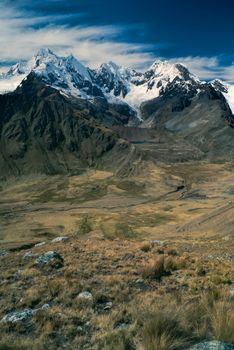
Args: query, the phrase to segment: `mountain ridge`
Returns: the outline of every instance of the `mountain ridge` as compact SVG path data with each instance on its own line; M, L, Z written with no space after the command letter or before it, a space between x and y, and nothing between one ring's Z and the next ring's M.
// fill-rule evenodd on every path
M139 172L145 161L170 163L196 160L225 161L233 158L234 140L233 133L234 117L225 96L229 89L220 82L203 83L183 65L157 61L144 73L121 67L112 62L102 65L98 70L92 70L79 63L74 56L59 57L50 50L43 49L29 62L17 64L6 74L1 76L0 84L7 79L15 81L24 78L14 91L0 95L0 176L15 175L39 172L51 174L58 173L76 173L83 169L93 168L107 169L124 176Z
M201 86L208 83L202 81L188 70L187 67L180 63L172 63L168 61L157 60L144 72L139 72L133 69L122 67L112 62L104 63L97 69L91 69L85 66L81 63L72 55L65 57L60 57L51 50L42 48L29 61L22 61L12 66L8 72L0 74L0 92L5 93L14 90L31 71L34 71L44 82L53 87L70 96L92 100L95 97L105 98L110 103L128 104L140 119L141 118L140 105L145 102L158 97L163 94L168 85L173 82L176 84L183 83L185 89L195 88L199 92ZM214 88L221 91L229 104L232 111L234 110L234 88L230 85L220 81L223 86L224 91L213 82L210 83Z

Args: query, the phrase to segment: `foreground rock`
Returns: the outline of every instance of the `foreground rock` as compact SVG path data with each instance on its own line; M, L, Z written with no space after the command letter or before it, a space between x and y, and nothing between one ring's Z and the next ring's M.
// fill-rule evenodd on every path
M54 251L49 251L41 255L35 260L35 264L39 267L44 267L59 268L63 267L63 259L60 254Z
M40 247L46 244L46 242L42 242L35 244L35 247Z
M208 342L203 342L196 345L189 349L190 350L234 350L234 345L229 344L220 342L218 341L212 341Z
M100 295L95 301L95 304L94 309L96 312L96 313L100 314L107 313L111 312L113 306L113 302L109 299L110 298L104 295Z
M92 302L93 301L93 297L91 293L87 291L86 291L79 293L79 295L77 297L78 299L84 301L88 301Z
M52 240L52 243L60 242L65 241L67 241L69 238L66 236L60 236L62 237L57 237Z
M22 311L11 312L3 317L0 323L12 323L25 322L31 319L34 314L41 310L46 310L50 307L49 306L48 304L44 304L41 308L33 309L35 310L30 309L26 309Z

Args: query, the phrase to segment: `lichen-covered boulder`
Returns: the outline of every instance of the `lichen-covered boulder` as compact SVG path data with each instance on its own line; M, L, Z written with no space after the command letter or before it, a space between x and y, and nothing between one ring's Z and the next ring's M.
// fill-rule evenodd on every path
M63 267L63 259L60 254L54 251L49 251L39 256L35 261L35 265L39 267L44 267L59 268Z
M12 323L23 322L29 320L33 315L33 311L30 309L24 309L26 310L16 312L12 312L6 315L2 318L1 323Z
M231 344L225 343L218 341L211 341L207 342L204 342L197 344L190 348L188 349L191 350L234 350L234 343L233 345Z
M9 313L4 316L0 322L1 323L14 323L25 322L31 319L34 314L41 310L46 310L50 308L49 304L45 304L41 307L36 309L27 309L20 311L16 311Z

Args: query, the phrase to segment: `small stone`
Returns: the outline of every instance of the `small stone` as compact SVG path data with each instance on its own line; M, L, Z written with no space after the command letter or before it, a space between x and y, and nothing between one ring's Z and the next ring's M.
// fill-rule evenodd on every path
M143 284L144 282L144 280L142 279L138 279L134 282L138 284Z
M46 242L42 242L35 244L35 247L40 247L46 244Z
M60 236L62 237L57 237L52 240L52 243L60 242L65 241L69 239L69 237L65 236Z
M107 302L104 307L105 312L106 311L110 310L113 306L113 303L111 302Z
M151 245L157 245L164 246L165 244L165 243L159 240L151 240L150 244L151 242Z
M113 327L116 329L120 330L124 330L128 328L129 327L129 323L121 322L123 323L118 323Z
M41 310L48 310L50 307L50 305L48 304L44 304L41 308Z
M79 294L77 298L83 300L92 301L93 299L93 297L91 293L87 291L86 291L79 293Z

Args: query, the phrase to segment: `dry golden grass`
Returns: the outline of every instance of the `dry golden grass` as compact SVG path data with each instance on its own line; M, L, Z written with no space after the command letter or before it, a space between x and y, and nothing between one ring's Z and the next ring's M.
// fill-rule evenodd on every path
M233 184L233 175L226 165L194 164L190 163L150 169L150 176L124 180L115 178L113 174L95 171L79 176L66 178L60 177L35 177L10 181L2 186L0 203L1 235L0 247L11 251L8 256L0 257L0 319L9 312L26 308L37 308L48 302L51 308L36 314L29 322L19 325L0 325L0 349L56 350L64 347L68 349L112 350L155 350L172 349L179 350L183 347L207 339L216 339L234 343L234 319L233 300L230 295L230 283L234 280L232 224L234 218L231 204L225 207L231 197L226 193ZM34 259L25 262L23 255L30 249L37 255L50 250L57 250L64 258L64 268L38 269L34 264ZM82 303L76 298L81 291L91 291L94 303ZM52 244L50 239L60 235L67 235L71 238L66 242ZM174 192L182 180L187 184L186 199L179 192ZM200 190L205 197L194 199L189 193ZM33 243L46 240L46 245L34 249ZM32 242L32 248L20 248L20 244ZM105 302L112 302L112 308L104 310ZM152 244L150 240L160 240L159 244Z
M151 279L151 280L155 279L160 280L163 276L167 274L167 270L165 268L165 260L164 256L160 256L162 257L155 258L145 266L142 270L142 277L145 279Z
M67 243L47 244L46 250L56 249L64 257L64 268L51 270L30 268L34 264L21 259L25 251L2 258L2 285L0 285L0 310L1 316L12 310L21 310L28 307L35 308L47 302L51 305L50 309L39 312L29 322L18 325L0 325L0 330L2 337L0 344L4 348L5 344L11 345L16 349L33 349L40 350L45 349L54 350L68 344L68 349L81 349L85 346L93 350L105 349L134 350L179 350L184 346L206 339L217 339L233 343L233 330L234 305L225 282L215 285L209 285L212 273L221 276L225 273L227 278L233 278L234 274L231 264L227 262L221 265L194 255L180 254L174 243L173 249L177 249L177 255L157 254L157 247L153 247L147 252L141 250L142 242L101 239L72 239ZM93 296L93 302L86 302L76 298L81 291L90 291ZM22 272L16 279L11 279L15 264L21 264ZM196 272L197 263L206 267L207 275L198 276ZM136 282L141 276L143 270L146 274L145 282ZM112 302L112 307L107 312L103 309L107 302ZM45 247L34 248L35 252L42 253ZM194 289L193 283L202 282L199 289ZM167 245L164 251L170 251L172 247Z

